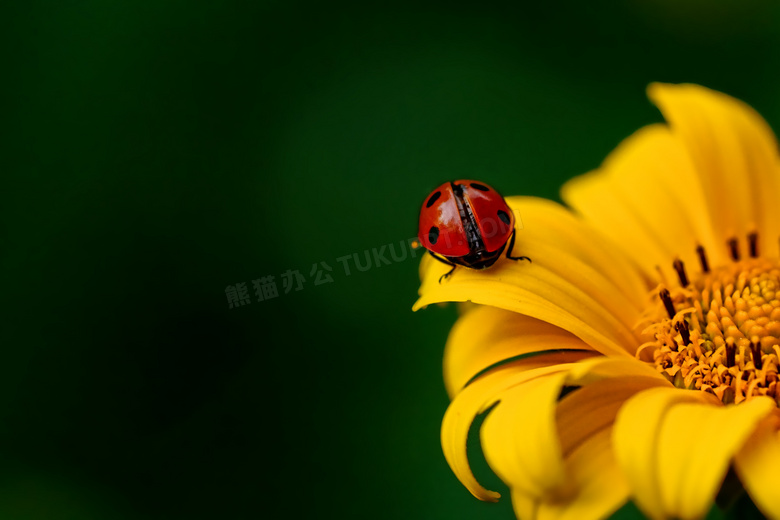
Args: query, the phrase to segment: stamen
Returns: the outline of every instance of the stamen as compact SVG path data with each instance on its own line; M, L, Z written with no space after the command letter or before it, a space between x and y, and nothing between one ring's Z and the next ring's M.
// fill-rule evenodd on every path
M730 337L726 339L726 344L725 348L726 352L726 367L733 367L736 363L735 359L736 351L736 346L733 338Z
M780 287L780 259L759 256L758 232L745 233L745 258L734 262L727 261L710 269L703 247L694 244L705 273L698 270L687 274L683 261L675 259L673 265L683 287L668 283L662 277L653 295L653 305L647 309L647 319L638 322L644 342L636 355L643 361L652 361L659 372L678 388L714 393L724 404L737 404L761 396L772 397L780 409ZM723 240L732 258L739 258L739 240Z
M760 344L757 337L752 341L750 342L750 346L753 362L756 369L761 370L763 366L761 355L761 351Z
M696 249L699 259L702 270L704 273L708 273L710 271L705 250L703 246L698 245Z
M738 242L736 238L731 238L733 239L729 239L727 243L729 248L731 257L734 262L739 261L740 258L738 246Z
M663 303L668 314L670 319L674 318L676 312L673 305L669 291L665 287L658 293Z
M675 324L675 328L679 334L680 332L683 342L683 346L690 344L690 334L688 328L688 324L685 322L678 322Z
M674 259L673 266L677 273L681 286L684 287L688 286L689 282L685 269L683 262L679 259Z
M750 257L754 258L758 258L758 246L757 239L758 241L758 236L757 232L753 232L748 234Z

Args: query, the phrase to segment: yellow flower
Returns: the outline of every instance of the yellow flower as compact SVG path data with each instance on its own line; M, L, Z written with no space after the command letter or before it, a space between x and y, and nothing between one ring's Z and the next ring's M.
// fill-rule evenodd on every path
M669 122L641 128L608 157L600 169L566 183L561 194L573 211L549 201L528 197L508 197L507 202L523 219L524 229L518 232L515 253L529 256L534 263L502 261L484 272L459 267L447 280L438 280L450 268L427 256L421 264L422 286L414 310L437 302L469 302L451 332L444 355L445 384L452 401L443 419L441 440L446 459L461 482L480 500L497 500L499 495L482 487L473 476L466 455L466 436L476 415L489 411L479 434L489 467L508 485L518 518L602 518L632 499L649 518L701 518L708 513L730 467L764 515L780 519L780 496L774 479L780 463L778 361L780 357L780 172L777 145L770 129L757 113L737 99L698 86L653 84L648 94Z

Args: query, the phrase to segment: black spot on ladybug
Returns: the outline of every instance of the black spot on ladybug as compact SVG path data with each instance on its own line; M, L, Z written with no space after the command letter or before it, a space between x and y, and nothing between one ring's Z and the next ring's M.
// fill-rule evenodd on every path
M504 224L509 225L510 223L510 218L508 214L502 210L499 210L497 213L499 218Z
M470 186L475 189L486 192L489 191L489 188L481 184L477 183L471 183Z
M429 231L428 235L429 241L432 245L435 245L438 240L439 236L439 229L435 226L433 226Z
M436 191L435 193L431 195L426 204L426 208L430 208L440 197L441 196L441 192L440 191Z

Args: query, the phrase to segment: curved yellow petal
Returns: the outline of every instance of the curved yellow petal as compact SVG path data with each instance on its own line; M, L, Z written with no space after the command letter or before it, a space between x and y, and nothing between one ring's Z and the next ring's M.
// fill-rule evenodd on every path
M524 493L520 490L510 490L513 509L514 509L516 518L524 520L537 520L540 501L539 497Z
M554 376L536 379L520 387L516 386L503 392L499 403L486 418L481 428L481 442L486 459L492 470L506 483L512 487L534 496L553 495L564 498L570 491L559 440L556 433L555 404L565 380L566 374L562 373Z
M655 387L669 387L668 381L649 375L631 375L607 378L585 385L563 398L558 405L556 413L558 429L564 454L568 454L596 433L612 425L619 410L630 397L644 390Z
M676 389L659 388L645 391L630 399L619 412L613 434L616 456L630 483L638 506L651 518L677 517L683 519L702 518L710 508L732 458L755 428L757 423L775 408L772 399L756 398L736 406L724 407L710 394Z
M669 408L674 402L700 402L706 399L702 392L693 392L665 389L654 389L639 394L627 402L618 414L613 435L616 457L632 487L637 505L651 518L659 519L664 517L664 507L661 501L660 481L669 471L660 472L657 463L658 454L664 448L657 443L663 420Z
M571 332L596 350L605 354L630 356L640 344L632 329L639 320L647 288L638 273L630 268L618 253L612 252L612 262L597 266L595 259L604 254L598 250L605 242L593 230L572 217L564 208L551 202L532 198L507 199L514 209L520 209L526 227L518 238L515 253L531 256L533 263L502 259L492 268L482 271L460 268L449 278L439 283L439 277L448 271L448 267L428 257L420 264L423 280L415 310L432 303L451 301L469 301L513 311L545 321ZM609 268L609 276L602 274L604 267ZM589 253L583 254L582 247Z
M589 438L611 424L620 404L636 392L658 386L669 386L668 382L653 369L635 360L613 359L601 357L569 365L567 371L554 376L539 378L524 385L505 388L500 397L500 402L483 423L481 434L483 450L488 463L500 478L511 487L529 495L564 501L577 492L565 469L564 456L573 452ZM585 386L568 395L559 404L558 399L564 385Z
M611 289L615 289L636 305L641 305L648 288L644 280L630 261L612 250L612 244L604 240L601 234L566 208L552 201L531 197L507 197L507 201L518 216L522 213L523 218L531 218L531 229L529 233L533 236L534 242L541 242L559 249L563 248L574 257L598 271L608 269L610 274ZM530 226L526 226L519 236L516 251L531 239L523 241L521 237Z
M736 470L742 483L761 512L769 518L780 518L780 495L777 488L777 469L780 465L780 418L775 414L762 421L737 455L735 461Z
M659 267L667 279L677 279L671 263L678 257L691 269L697 268L696 246L702 244L708 251L722 248L722 244L715 239L711 221L707 216L704 196L693 165L681 141L675 138L665 125L655 124L641 129L628 138L607 158L598 170L571 180L561 190L562 198L581 214L623 251L642 269L645 276L654 279Z
M604 518L613 512L627 500L628 485L614 459L610 438L612 423L621 404L631 396L648 388L670 385L666 380L645 364L623 359L597 358L571 365L563 380L556 383L581 387L557 402L539 403L535 409L548 407L535 413L526 408L522 423L518 420L520 409L509 400L503 400L483 425L483 444L487 456L492 442L498 460L490 462L511 488L513 504L518 518ZM558 477L557 487L539 488L524 466L530 459L537 468L546 467L549 474ZM500 432L530 426L542 443L552 444L555 448L541 450L526 437L519 441L508 434L503 439ZM506 424L493 416L502 406ZM556 408L554 425L549 419L549 408ZM522 395L524 388L509 391ZM547 398L555 399L556 393L551 391ZM502 452L512 454L506 462ZM546 383L551 386L556 382L549 378ZM490 426L496 431L487 431Z
M569 365L559 365L523 371L522 366L528 363L527 359L503 366L495 371L490 376L478 379L461 391L452 402L445 413L441 429L441 443L445 458L458 479L478 499L488 501L496 501L501 496L497 493L486 489L477 482L470 468L467 456L466 443L469 429L476 415L485 411L502 399L508 389L521 385L532 385L536 379L547 377L560 377L560 374L566 371Z
M667 415L659 439L662 449L659 459L660 468L670 468L671 472L664 477L661 490L664 501L669 507L668 511L684 519L698 518L705 515L710 508L735 453L739 450L758 422L774 408L774 403L767 398L751 400L738 406L718 407L699 404L681 404L672 408ZM678 441L682 438L698 438L692 446L686 446Z
M734 236L742 240L744 254L745 235L752 231L758 231L763 238L762 247L776 255L777 249L776 241L780 227L780 211L776 202L780 189L780 163L776 141L773 133L761 116L746 104L725 94L692 84L671 85L655 83L648 88L649 97L659 108L670 125L673 132L684 144L695 167L707 204L702 209L711 219L713 227L723 241Z
M586 360L572 365L568 372L567 381L568 385L583 386L606 378L617 377L645 377L668 383L668 381L650 365L632 358L606 358L602 357Z
M711 265L719 265L729 260L725 241L735 236L742 241L742 254L746 255L746 235L758 230L761 248L776 252L776 238L780 233L780 209L775 201L780 192L780 162L774 135L763 119L749 106L724 94L695 85L652 84L648 90L649 96L660 108L670 125L651 125L640 130L623 142L604 162L598 170L572 180L562 188L563 199L621 248L652 278L657 265L669 280L677 279L670 263L678 256L690 269L699 268L695 249L698 244L705 246Z
M581 340L575 336L551 324L523 315L489 306L475 306L475 308L459 318L450 333L444 353L444 377L446 389L451 398L470 380L480 372L495 364L517 356L555 350L559 351L536 357L528 368L535 368L549 364L571 363L597 354Z
M573 487L576 491L568 500L540 499L525 493L520 489L512 489L513 507L518 518L544 520L595 520L609 517L626 502L629 496L628 484L615 461L611 446L611 428L606 428L590 437L567 456L566 467L572 478Z

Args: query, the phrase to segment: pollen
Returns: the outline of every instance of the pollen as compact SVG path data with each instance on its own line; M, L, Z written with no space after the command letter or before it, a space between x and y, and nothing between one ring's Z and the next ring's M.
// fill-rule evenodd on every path
M769 395L780 405L780 390L778 386L778 367L780 363L780 261L758 256L756 234L748 235L748 258L740 259L738 241L734 238L726 243L732 263L710 269L704 248L697 248L700 270L690 278L683 261L673 260L679 283L659 286L652 294L653 302L639 328L646 342L637 350L637 358L656 364L656 369L678 388L703 391L713 394L726 404L739 403L758 395Z

